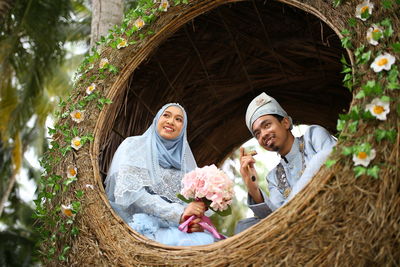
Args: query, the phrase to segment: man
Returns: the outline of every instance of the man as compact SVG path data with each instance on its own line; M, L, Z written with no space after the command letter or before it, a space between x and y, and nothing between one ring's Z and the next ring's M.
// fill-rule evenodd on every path
M267 177L269 192L269 198L258 186L258 176L254 166L256 161L253 157L254 153L247 154L243 148L240 148L240 172L248 191L248 206L254 212L255 217L246 219L238 222L236 229L236 233L240 232L255 224L288 201L305 186L312 177L319 169L329 155L336 141L327 130L317 125L311 125L302 137L295 138L291 132L292 126L292 120L275 99L269 96L264 92L251 101L247 109L246 116L246 124L251 133L257 140L261 147L269 151L276 151L281 157L280 163L272 170L268 173Z

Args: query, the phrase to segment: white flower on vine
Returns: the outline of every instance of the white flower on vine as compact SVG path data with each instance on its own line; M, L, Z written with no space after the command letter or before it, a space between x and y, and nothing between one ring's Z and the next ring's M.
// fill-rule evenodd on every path
M391 67L395 62L395 57L388 53L386 53L384 54L379 56L375 58L375 59L370 66L375 72L381 72L383 69L388 71L392 68Z
M72 206L71 204L69 205L61 205L61 210L64 215L68 217L70 217L74 216L73 212L72 211Z
M76 178L77 174L77 168L74 166L68 166L67 169L67 177L70 178Z
M383 101L379 98L374 98L371 103L366 105L365 110L370 112L373 116L380 120L385 120L387 119L387 115L390 111L390 106L389 102Z
M120 49L125 47L128 46L128 43L126 39L122 38L119 39L121 39L117 46L117 49Z
M381 28L374 24L367 30L367 37L366 35L367 40L370 44L375 46L379 44L378 41L382 38L382 34L383 32ZM374 36L378 36L376 37L374 39Z
M83 121L84 119L84 111L79 110L75 110L71 112L70 115L73 121L79 123Z
M165 12L167 11L170 6L170 5L168 1L169 0L161 0L161 2L159 8L161 10Z
M363 17L362 14L365 14L363 13L368 12L369 17L372 13L372 8L373 10L374 6L372 2L371 4L369 0L366 0L360 4L356 6L356 12L355 16L363 21L364 21L368 18Z
M145 25L145 23L143 19L141 18L139 18L135 20L134 25L139 29L143 28Z
M367 167L371 161L375 158L376 154L376 153L375 149L371 149L368 154L366 151L360 151L357 153L353 154L353 161L355 166L360 165Z
M75 150L79 150L82 146L81 138L79 137L74 137L71 141L71 145Z
M110 61L106 58L102 58L100 61L99 66L100 69L102 69L108 66L109 62Z
M86 88L86 92L88 95L92 94L92 92L96 89L96 85L97 84L93 83Z

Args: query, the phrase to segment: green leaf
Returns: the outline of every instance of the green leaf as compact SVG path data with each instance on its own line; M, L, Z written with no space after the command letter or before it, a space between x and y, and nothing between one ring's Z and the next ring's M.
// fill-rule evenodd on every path
M348 49L352 48L352 45L350 37L343 37L341 40L342 47L346 48L350 48Z
M394 31L393 32L391 21L389 18L387 18L380 22L382 23L379 23L383 26L385 26L385 29L383 33L385 37L391 37Z
M341 3L342 0L333 0L333 6L334 8L338 7Z
M342 131L344 128L345 124L345 120L339 119L338 119L337 123L337 127L336 127L338 131Z
M358 125L358 121L355 121L349 124L349 129L350 133L355 133L357 130Z
M371 15L369 12L369 8L368 8L363 12L361 14L361 18L364 19L368 19Z
M72 204L73 212L76 213L80 210L81 206L81 203L79 201L76 201L72 202Z
M67 247L64 247L60 256L59 255L59 259L60 261L64 261L66 260L65 256L68 251L70 248L70 246L65 246Z
M394 32L391 26L389 28L385 29L383 35L386 37L390 37L392 36Z
M372 32L372 36L373 40L377 41L382 37L382 33L380 32Z
M355 27L356 25L356 20L353 16L352 18L348 19L348 25L351 27Z
M387 27L391 26L391 20L388 18L387 18L383 20L379 23L383 26L386 26Z
M194 201L194 199L187 199L181 194L177 194L177 197L181 200L186 203L190 203Z
M111 73L116 74L118 73L118 69L114 66L110 64L108 65L108 69Z
M399 73L398 69L396 65L393 65L391 69L388 73L388 81L392 83L397 83L398 81Z
M75 177L71 178L68 178L62 183L67 186L68 186L75 181L77 181L77 178Z
M225 210L223 211L215 211L214 209L210 208L211 209L216 213L221 216L227 216L232 214L232 210L231 206L227 206L229 207Z
M371 57L371 53L373 52L369 51L364 53L361 55L361 58L359 62L361 64L365 64L369 61Z
M341 34L345 35L349 35L352 33L347 29L343 29L341 32Z
M391 100L392 99L388 96L384 95L383 97L382 95L380 99L384 102L390 102Z
M376 129L375 132L375 137L377 141L378 142L380 142L384 139L386 139L393 143L395 143L397 135L397 131L395 130L388 130Z
M342 152L343 155L347 156L353 154L353 147L343 147Z
M352 80L352 75L353 74L347 73L343 79L343 83L344 82L351 80Z
M400 53L400 42L395 43L391 44L391 46L394 52L396 53Z
M351 73L352 71L353 70L349 67L345 66L344 67L341 73Z
M382 2L382 6L386 9L388 9L392 8L392 1L390 0L383 0Z
M355 97L356 99L360 99L365 97L366 95L365 96L365 91L361 90L362 91L359 91Z
M347 66L351 66L350 65L347 61L345 56L343 54L340 61L343 65Z
M354 149L354 153L365 152L369 155L370 155L370 152L372 148L371 144L367 143L362 143L362 144L355 147Z
M48 127L48 134L50 135L54 135L56 132L56 130L50 127Z
M378 166L374 165L372 168L368 168L367 171L367 175L374 177L376 179L380 178L379 177L379 173L380 169Z
M77 198L81 198L84 194L84 191L82 190L79 190L75 191L75 194Z
M366 84L362 85L362 88L366 96L373 94L378 94L378 95L382 93L383 91L383 89L381 85L374 80L368 80Z
M79 234L79 228L75 226L73 228L72 226L71 234L75 236Z
M55 184L54 187L54 192L58 192L60 189L61 188L59 184Z
M393 90L400 89L400 84L397 82L389 82L387 86L388 89Z
M78 136L79 134L78 128L77 127L73 127L72 132L74 136Z
M361 166L357 166L353 168L353 170L355 173L355 177L357 178L362 175L366 174L367 170L365 167Z
M325 164L327 168L331 168L332 166L336 164L337 161L335 160L327 160L325 163Z
M366 46L362 45L356 49L354 53L354 54L356 58L360 56L363 52L365 48L365 47Z

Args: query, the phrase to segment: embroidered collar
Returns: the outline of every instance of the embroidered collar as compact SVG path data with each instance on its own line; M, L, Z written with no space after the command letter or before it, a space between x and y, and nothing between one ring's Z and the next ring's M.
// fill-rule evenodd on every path
M295 137L297 138L294 138L294 141L292 145L291 149L287 155L285 156L281 156L281 160L280 161L281 163L286 165L290 163L291 162L293 162L295 158L299 156L299 153L301 153L299 147L299 138Z

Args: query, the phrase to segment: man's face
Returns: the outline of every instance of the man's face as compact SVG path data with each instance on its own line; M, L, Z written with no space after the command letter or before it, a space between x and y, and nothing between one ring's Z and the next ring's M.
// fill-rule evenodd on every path
M277 118L272 115L265 115L260 117L253 123L252 127L253 133L259 144L264 148L269 151L273 151L277 152L281 151L282 148L287 146L288 139L289 133L290 123L289 119L285 117L281 122Z

